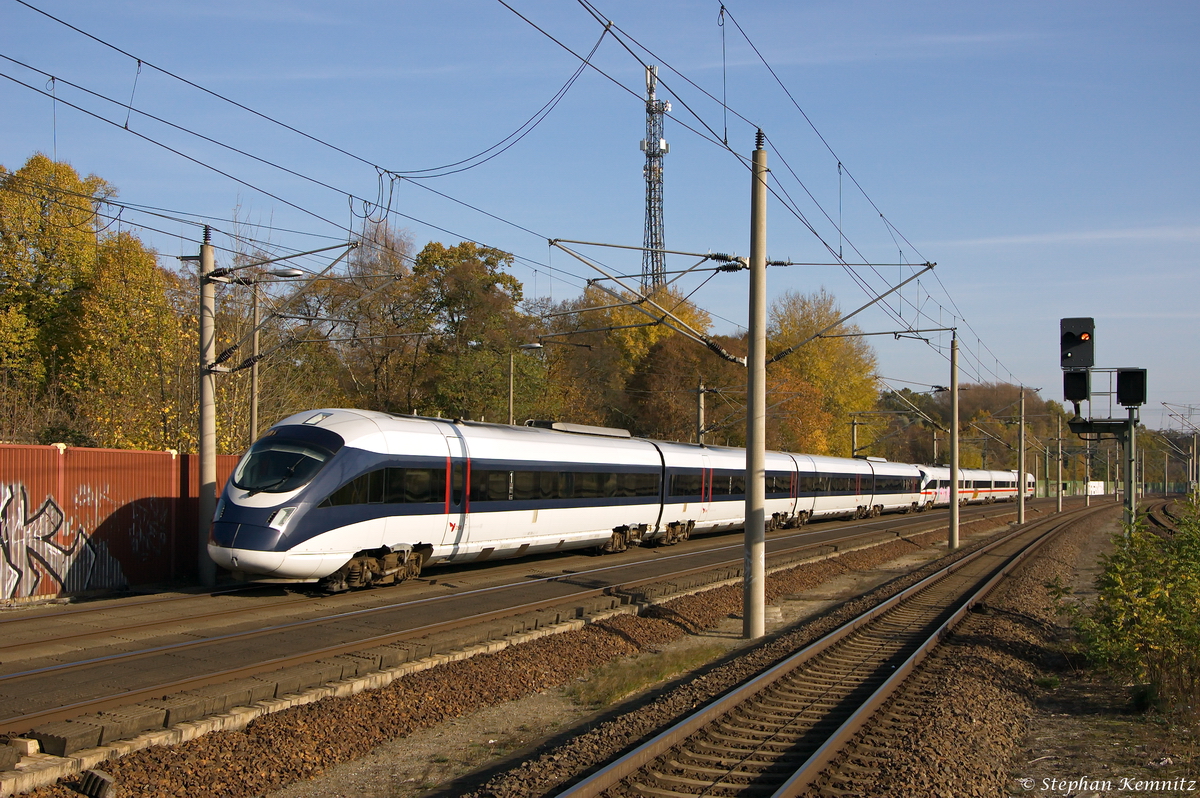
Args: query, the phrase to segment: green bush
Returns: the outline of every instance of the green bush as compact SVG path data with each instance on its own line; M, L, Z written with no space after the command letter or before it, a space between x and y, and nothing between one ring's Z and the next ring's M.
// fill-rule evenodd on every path
M1152 531L1140 526L1115 539L1115 547L1097 581L1098 597L1091 609L1077 617L1076 623L1092 661L1145 686L1153 703L1170 712L1195 714L1200 708L1200 515L1193 505L1185 513L1174 533Z

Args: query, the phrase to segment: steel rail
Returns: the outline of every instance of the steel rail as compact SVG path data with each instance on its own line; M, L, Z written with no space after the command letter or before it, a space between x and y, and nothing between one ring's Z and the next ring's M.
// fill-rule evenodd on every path
M423 605L453 601L468 596L522 588L541 582L556 582L564 584L606 572L644 565L645 561L620 563L534 579L528 579L466 591L376 606L248 630L207 637L83 660L77 660L36 669L0 675L0 684L13 679L122 659L132 659L169 651L193 648L358 617L377 613L418 608ZM167 626L195 618L205 619L243 614L250 615L260 612L261 607L244 607L181 618L135 624L54 637L53 642L115 636L131 631ZM625 592L644 585L719 569L729 565L710 563L641 579L607 585L598 593L585 591L562 596L561 601ZM772 557L776 559L810 549L830 546L835 549L858 538L879 534L878 530L868 530L833 541L812 541L772 552ZM710 555L726 551L738 551L738 557L728 562L740 561L741 546L731 544L660 557L656 562ZM811 530L773 536L772 543L813 536L818 531ZM325 597L273 603L271 608L283 608L329 600ZM0 645L0 651L45 646L46 640ZM478 622L478 618L467 617L463 622ZM881 522L874 521L858 526L874 526ZM111 612L113 608L107 607L95 611ZM915 525L927 519L913 519Z
M1057 516L1028 525L986 545L929 576L862 614L749 681L737 687L692 715L680 721L584 780L558 794L559 798L585 798L598 795L628 778L716 720L728 714L785 677L841 643L852 634L890 612L948 576L979 561L984 556L1024 535L1039 534L1037 547L1056 531L1088 515L1108 508L1101 506L1072 512L1068 518ZM781 788L772 798L795 795L812 779L799 774L810 772L815 776L826 761L833 756L927 654L969 610L1009 572L1019 564L1019 560L1011 558L949 618L937 627L897 669L897 673L885 680L864 702L785 784L788 793ZM1022 561L1027 554L1014 555Z
M736 551L739 555L728 562L686 568L639 579L592 588L584 587L567 594L478 614L317 648L206 674L123 691L54 708L0 719L0 733L23 733L37 724L76 717L81 713L105 710L170 693L257 675L291 666L435 633L454 630L603 595L619 595L643 586L736 566L741 560L741 547L731 545L672 555L658 560L616 564L574 573L568 573L352 611L222 635L67 663L0 676L0 683L95 665L143 658L155 655L240 639L247 639L392 610L405 610L507 589L517 589L541 582L555 582L564 584L604 572L725 551ZM876 528L835 541L809 541L769 554L775 562L804 551L831 546L835 549L853 540L880 534ZM931 531L941 526L940 521L926 517L909 519L914 525L931 524ZM811 530L771 539L775 541L811 536L815 532ZM877 520L860 526L874 526L881 523Z
M268 610L291 609L325 600L329 597L309 598L282 598L264 607L259 605L251 609L244 607L236 607L223 610L203 610L194 614L178 616L78 632L71 634L56 634L50 642L59 643L118 636L129 632L150 630L178 625L183 622L201 619L207 620ZM183 599L202 599L210 594L193 596L164 598L159 601L123 603L119 608L107 607L88 612L110 612ZM23 649L42 647L49 641L41 640L0 644L0 653L8 656ZM57 619L54 613L21 619L31 622Z
M225 595L257 589L261 589L266 585L258 584L250 584L224 589L205 590L184 595L156 596L147 598L124 601L118 606L120 610L132 607L137 607L181 601L194 601L221 595ZM68 609L39 612L23 612L19 610L11 616L0 618L0 627L10 624L45 620L55 620L61 618L105 612L111 612L117 609L110 605L104 606L86 606Z

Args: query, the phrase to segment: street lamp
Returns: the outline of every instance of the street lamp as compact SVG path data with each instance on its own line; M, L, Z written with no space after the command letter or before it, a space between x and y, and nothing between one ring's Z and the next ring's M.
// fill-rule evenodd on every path
M508 423L510 426L515 424L514 407L514 353L510 351L508 378ZM543 343L528 343L517 346L519 350L528 351L538 351L544 349Z
M206 551L209 528L215 515L217 490L216 465L216 436L215 373L230 371L215 362L215 283L233 281L231 275L236 271L339 248L347 248L347 253L356 247L357 243L342 244L227 268L216 268L215 254L211 241L211 227L205 224L199 256L182 256L179 260L199 263L198 273L200 292L199 325L199 430L198 453L199 488L198 499L198 576L201 586L210 587L216 585L216 566Z

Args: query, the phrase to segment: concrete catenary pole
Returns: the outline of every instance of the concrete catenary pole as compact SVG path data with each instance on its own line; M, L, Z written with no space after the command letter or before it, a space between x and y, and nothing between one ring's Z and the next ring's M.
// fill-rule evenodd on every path
M1048 443L1044 451L1044 468L1045 494L1045 498L1050 498L1050 453Z
M767 156L763 134L759 129L752 162L751 233L750 248L748 381L747 385L746 488L744 558L743 638L758 639L765 634L765 432L766 402L765 398L766 300L766 248Z
M1056 494L1057 498L1056 505L1056 511L1061 513L1063 509L1062 455L1062 432L1061 428L1062 424L1061 418L1058 419L1057 444L1057 477Z
M1018 524L1025 524L1025 484L1024 480L1025 472L1025 413L1024 390L1020 389L1019 418L1018 466L1016 483L1018 488Z
M215 355L215 285L209 275L215 270L215 256L209 227L205 225L203 240L200 250L199 375L199 449L198 540L198 577L201 585L208 587L216 584L216 566L207 551L207 541L216 506L216 429L214 372L212 366Z
M1194 501L1200 498L1200 467L1200 461L1197 460L1197 445L1199 436L1193 432L1192 441L1192 453L1191 460L1192 464L1191 489Z
M253 444L257 439L258 431L259 369L260 342L259 331L260 319L259 290L257 280L251 284L252 294L252 353L250 370L251 388L251 395L249 429L249 443Z
M696 440L697 444L703 445L704 441L705 423L705 389L703 380L700 380L698 384L697 414L696 431Z
M952 551L959 547L959 484L960 480L959 461L959 417L958 384L958 343L955 331L952 335L950 362L950 424L949 437L950 459L950 496L948 549Z

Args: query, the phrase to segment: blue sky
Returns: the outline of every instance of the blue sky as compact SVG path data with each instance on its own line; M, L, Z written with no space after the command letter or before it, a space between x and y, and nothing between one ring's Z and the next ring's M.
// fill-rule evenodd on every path
M383 183L398 225L418 243L471 239L512 251L528 293L562 299L578 293L587 268L547 246L546 237L639 245L643 221L644 69L621 43L660 68L660 96L674 105L666 126L665 228L669 249L748 253L749 178L742 162L711 137L747 157L758 125L770 139L772 174L819 237L773 196L768 213L771 258L826 262L844 230L844 254L867 285L880 291L913 270L861 264L935 261L937 277L907 289L892 315L873 309L855 319L865 331L890 331L904 325L960 327L965 381L1011 379L1061 397L1056 343L1060 316L1095 316L1098 365L1147 367L1151 397L1142 417L1152 427L1168 426L1160 402L1200 405L1200 356L1194 343L1200 230L1197 167L1200 6L1182 2L730 2L722 30L718 2L598 0L594 7L620 31L603 38L592 63L540 124L506 151L476 168L428 181ZM507 0L528 22L496 0L445 0L435 3L177 2L38 0L32 4L133 55L128 58L11 0L0 0L0 54L55 76L52 103L48 78L7 60L0 71L35 88L0 80L0 163L14 169L39 150L114 183L124 202L178 211L227 231L235 211L278 251L315 249L340 238L354 221L347 196L378 198L382 184L373 164L397 173L449 164L485 149L517 129L565 84L580 62L546 34L582 55L598 43L603 29L580 3ZM947 382L946 335L930 335L931 343L874 337L881 375L914 388ZM768 294L828 288L848 311L866 301L864 290L839 266L796 266L770 270ZM742 273L681 281L726 333L745 322L746 275ZM126 211L124 221L159 228L142 236L166 256L195 252L196 228ZM137 57L357 156L333 151L136 62ZM141 110L332 186L331 190L167 128L137 113ZM638 272L637 254L588 249L616 272ZM84 98L66 82L77 83L135 109ZM790 93L778 84L731 20L735 19ZM148 142L147 137L228 174L224 176ZM117 123L98 121L65 104L77 103ZM687 82L729 102L730 114ZM843 175L839 194L838 159L868 195Z

